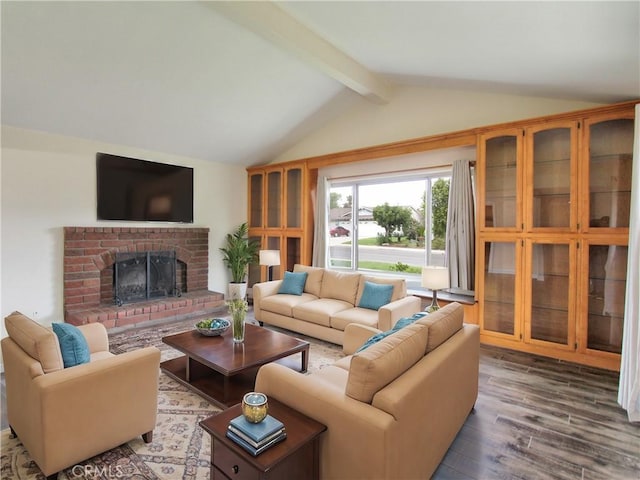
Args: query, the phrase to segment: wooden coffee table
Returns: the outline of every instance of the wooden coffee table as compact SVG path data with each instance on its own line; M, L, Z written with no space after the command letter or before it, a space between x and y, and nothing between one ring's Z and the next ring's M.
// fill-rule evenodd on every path
M233 343L231 328L219 336L207 337L194 330L161 338L164 343L184 353L184 356L162 362L159 366L166 374L195 391L216 405L224 409L240 402L244 394L253 390L257 371L260 366L275 361L296 369L295 359L286 358L301 352L301 372L306 372L308 364L309 343L294 337L250 324L245 325L245 340L241 343Z

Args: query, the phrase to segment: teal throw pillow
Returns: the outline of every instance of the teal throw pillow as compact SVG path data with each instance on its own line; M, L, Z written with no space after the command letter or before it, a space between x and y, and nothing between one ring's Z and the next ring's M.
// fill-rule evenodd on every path
M57 335L65 368L66 368L90 362L90 352L88 344L84 336L78 328L73 325L66 323L52 323L54 333Z
M387 284L377 284L369 281L365 281L364 289L358 307L377 310L384 305L390 302L393 292L393 285Z
M302 295L308 273L306 272L291 272L285 271L284 278L278 292L279 294L283 294Z
M374 344L380 341L390 335L396 332L402 328L411 324L417 320L427 315L427 312L419 312L409 317L404 317L400 319L396 323L393 328L387 331L378 333L370 337L356 352L357 353L364 350Z

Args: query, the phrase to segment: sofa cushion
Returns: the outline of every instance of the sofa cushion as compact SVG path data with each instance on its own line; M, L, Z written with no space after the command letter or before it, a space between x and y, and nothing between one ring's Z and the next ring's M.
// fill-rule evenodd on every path
M404 317L399 320L395 324L392 329L372 335L356 352L362 351L380 341L399 330L411 324L421 318L427 315L427 312L419 312L409 317Z
M351 273L339 272L331 270L325 270L322 281L321 291L320 297L339 300L350 303L352 307L355 306L356 295L358 290L361 275L356 273Z
M375 394L402 374L424 356L428 335L428 326L413 324L394 333L370 348L352 356L347 385L346 394L350 397L363 402L371 403Z
M342 310L353 308L351 304L343 301L330 298L321 298L319 299L297 305L293 307L293 317L296 319L329 327L331 326L331 317Z
M48 329L27 317L19 312L14 312L5 318L5 325L7 333L16 344L31 357L40 362L44 373L51 373L63 369L64 365L57 337L52 330Z
M429 330L429 336L426 347L426 353L430 352L443 343L455 333L463 327L464 309L459 303L452 303L416 321L416 323L428 326Z
M261 308L262 310L275 313L289 317L293 317L293 307L306 302L317 300L317 297L308 293L304 293L301 295L297 295L281 294L264 297L261 301Z
M308 273L304 272L293 272L285 271L283 280L278 291L278 294L288 294L300 296L303 292Z
M381 284L365 281L363 292L358 303L358 307L376 310L390 302L393 292L393 286Z
M90 353L88 344L85 338L79 329L73 325L66 323L53 323L52 328L58 339L63 360L64 367L67 368L90 362Z
M352 323L355 323L372 327L377 328L378 322L378 311L357 307L353 307L336 313L332 315L330 325L333 328L339 330L344 331L347 326Z
M356 298L356 305L360 303L362 295L363 295L366 281L378 284L391 285L393 286L393 293L391 297L391 302L398 300L407 296L406 285L405 279L367 276L362 275L360 281Z
M325 269L320 267L315 267L298 264L295 263L293 271L296 272L307 272L307 277L304 288L304 292L320 297L320 293L321 289L322 281Z

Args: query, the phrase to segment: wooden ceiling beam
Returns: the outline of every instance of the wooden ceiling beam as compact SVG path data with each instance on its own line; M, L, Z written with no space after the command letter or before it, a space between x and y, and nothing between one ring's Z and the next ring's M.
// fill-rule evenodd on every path
M306 63L317 69L373 102L381 104L388 103L389 95L389 86L383 79L366 68L307 27L273 3L268 1L250 2L239 1L233 2L208 2L204 2L217 12L238 24L259 35L282 49L293 53Z

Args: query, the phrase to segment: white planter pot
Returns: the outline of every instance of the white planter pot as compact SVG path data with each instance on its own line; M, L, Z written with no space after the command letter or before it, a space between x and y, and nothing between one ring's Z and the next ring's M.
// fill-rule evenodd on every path
M235 299L242 299L246 298L247 290L247 282L243 283L228 283L228 300Z

